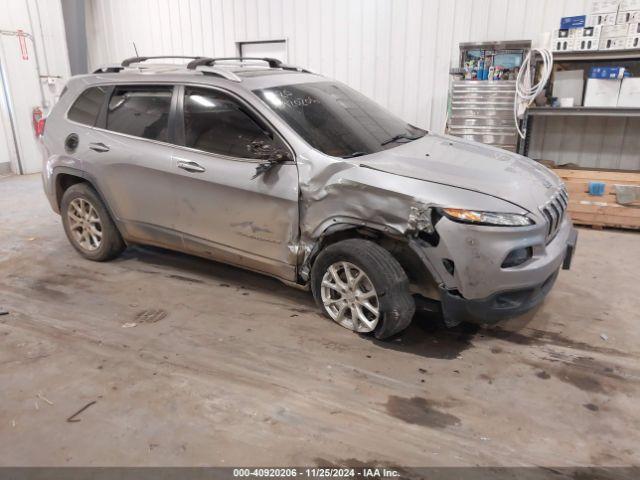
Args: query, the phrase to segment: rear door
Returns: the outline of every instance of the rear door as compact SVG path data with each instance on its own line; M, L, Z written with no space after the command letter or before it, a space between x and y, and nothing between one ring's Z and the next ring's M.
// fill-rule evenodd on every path
M114 85L106 102L95 130L90 148L97 153L95 160L84 166L85 170L95 179L126 237L142 242L172 248L182 248L181 235L177 232L176 225L178 213L173 185L176 175L172 162L174 130L172 126L175 113L174 87L170 85L154 84L144 85Z
M207 87L184 86L179 97L178 111L177 136L184 148L173 155L173 166L178 175L174 188L177 196L179 214L178 227L184 234L185 246L188 250L247 268L268 273L289 280L295 280L296 262L295 246L298 234L298 174L292 151L274 129L245 102L229 92ZM265 148L285 152L289 159L256 178L256 167L264 162L262 153Z

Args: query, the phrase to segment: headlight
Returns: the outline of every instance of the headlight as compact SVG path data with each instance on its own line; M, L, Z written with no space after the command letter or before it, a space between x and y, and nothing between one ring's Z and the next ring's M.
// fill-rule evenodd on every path
M533 220L525 215L519 214L475 211L471 210L451 208L443 208L439 210L449 219L457 222L474 224L500 226L526 226L534 224Z

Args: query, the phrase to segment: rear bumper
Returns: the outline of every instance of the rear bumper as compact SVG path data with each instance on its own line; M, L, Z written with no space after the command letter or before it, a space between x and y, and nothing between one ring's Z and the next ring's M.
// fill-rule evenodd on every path
M544 280L526 287L501 291L480 299L466 299L456 290L449 290L442 286L440 287L441 307L445 323L449 326L454 326L464 321L483 324L494 324L507 319L519 316L541 304L551 290L561 269L557 268ZM577 231L571 226L562 258L562 269L569 269L576 246L577 240Z

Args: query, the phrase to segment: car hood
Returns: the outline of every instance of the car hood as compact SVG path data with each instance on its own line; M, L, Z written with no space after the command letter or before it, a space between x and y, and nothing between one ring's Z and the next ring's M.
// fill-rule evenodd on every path
M364 157L352 159L361 166L396 175L458 187L490 195L509 202L532 212L536 212L539 206L547 202L561 185L561 181L551 170L528 158L493 147L448 136L429 134L420 139Z

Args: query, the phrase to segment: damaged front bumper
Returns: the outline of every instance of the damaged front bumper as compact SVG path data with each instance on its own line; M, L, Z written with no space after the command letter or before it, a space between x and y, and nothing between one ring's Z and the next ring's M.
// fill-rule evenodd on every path
M487 262L482 272L474 269L468 264L462 266L461 272L456 272L456 278L462 273L466 277L455 285L445 282L440 283L439 290L442 312L445 323L449 326L454 326L462 322L469 322L485 324L492 324L521 315L539 305L551 290L557 278L560 268L569 269L577 241L577 232L569 220L565 219L563 226L556 237L547 245L539 247L535 256L529 263L515 268L499 268L499 261L493 261L485 255L479 255L483 249L475 251L478 255L472 255L468 260L475 264ZM474 237L474 246L485 244L479 237ZM468 274L472 274L477 282L469 283ZM484 281L481 280L481 273L484 273ZM481 290L485 295L477 295ZM475 289L465 288L473 285ZM451 276L452 281L458 280Z
M482 299L465 299L458 293L441 287L441 305L444 321L449 326L454 326L463 322L468 322L484 324L493 324L521 315L534 308L542 302L553 286L558 275L559 269L543 282L528 288L509 291L499 292Z

